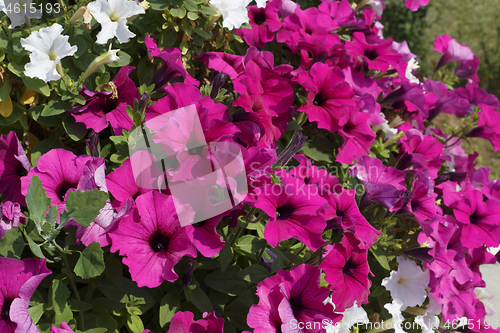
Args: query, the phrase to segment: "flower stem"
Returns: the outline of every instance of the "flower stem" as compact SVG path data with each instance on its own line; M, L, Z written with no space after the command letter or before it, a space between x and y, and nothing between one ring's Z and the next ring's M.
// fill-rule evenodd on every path
M70 283L76 298L78 301L82 301L77 287L76 286L73 276L72 270L67 258L66 254L64 252L60 251L62 257L67 270L67 274L70 281ZM79 315L80 327L78 328L82 331L84 331L84 321L83 312L81 311L80 310Z

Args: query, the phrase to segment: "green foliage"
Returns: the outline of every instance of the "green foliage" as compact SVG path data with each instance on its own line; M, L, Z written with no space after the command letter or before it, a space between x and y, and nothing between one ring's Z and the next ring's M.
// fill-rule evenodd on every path
M86 279L98 276L104 271L105 267L103 255L103 251L101 248L99 243L93 242L82 251L74 269L75 274L85 279Z

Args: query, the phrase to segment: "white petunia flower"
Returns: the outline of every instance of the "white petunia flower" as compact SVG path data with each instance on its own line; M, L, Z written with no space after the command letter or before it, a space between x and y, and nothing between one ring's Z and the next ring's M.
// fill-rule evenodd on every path
M136 36L127 28L127 18L140 14L145 14L145 9L132 0L98 0L88 4L87 7L92 15L101 25L101 31L98 33L96 42L100 44L106 44L108 40L116 36L121 44L122 43L128 42L129 38Z
M40 19L42 16L42 12L41 7L33 3L32 4L32 0L0 0L0 10L6 13L9 18L10 22L9 29L14 29L15 27L23 25L26 21L26 17L30 19Z
M363 324L370 323L366 311L362 307L358 307L356 300L353 306L347 309L342 313L343 317L340 323L336 323L335 325L329 324L326 329L326 333L349 333L352 326L359 324Z
M425 300L427 296L427 292L426 289L429 283L430 277L428 270L422 271L420 267L412 260L408 260L401 256L400 255L397 259L399 265L397 271L393 271L390 273L390 277L386 278L382 281L382 285L388 290L389 290L393 299L397 299L401 301L404 309L409 306L420 306Z
M413 75L413 70L419 68L419 65L417 61L413 58L411 58L408 62L407 67L405 73L406 78L411 82L409 83L416 83L416 84L420 83L419 79Z
M383 12L383 5L381 1L379 0L369 0L366 5L370 5L373 10L378 16L382 16Z
M210 6L219 11L223 17L223 27L227 28L231 30L239 28L245 23L249 23L248 13L246 8L251 1L252 0L210 0Z
M481 301L484 305L486 313L486 315L491 316L492 316L497 313L494 308L491 302L495 295L491 295L485 291L487 290L483 288L477 288L474 290L478 300Z
M402 329L402 324L404 320L404 316L402 315L402 311L406 308L403 304L399 299L393 299L392 303L388 303L384 305L384 308L386 308L392 316L392 318L387 324L386 328L393 328L395 331L395 333L402 333L406 332ZM389 327L389 322L391 323L391 327Z
M32 78L37 77L46 82L60 79L61 75L57 72L56 67L60 60L65 57L73 55L78 50L77 46L71 46L68 41L69 37L61 35L63 27L56 23L49 27L40 29L39 31L32 32L29 37L25 39L21 39L21 44L26 50L31 51L30 58L30 62L25 65L24 75Z
M435 328L439 328L440 320L437 316L442 312L442 306L436 299L432 294L429 294L429 304L423 316L421 314L415 318L415 322L420 325L422 329L422 333L433 333Z

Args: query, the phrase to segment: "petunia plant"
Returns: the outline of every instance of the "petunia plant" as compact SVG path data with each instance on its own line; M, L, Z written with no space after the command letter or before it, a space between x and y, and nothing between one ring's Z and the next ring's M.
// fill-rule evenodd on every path
M404 41L394 41L379 22L386 6L383 0L266 1L190 0L109 0L56 2L0 0L0 301L0 331L10 333L66 333L295 332L376 333L392 330L398 332L499 332L500 322L489 319L492 312L480 266L499 263L500 256L492 250L500 246L500 182L490 178L490 168L477 166L478 153L466 154L463 145L484 139L500 152L500 101L479 86L477 55L450 35L436 36L434 49L439 57L429 78L419 70L419 59ZM408 10L416 11L429 0L405 0Z

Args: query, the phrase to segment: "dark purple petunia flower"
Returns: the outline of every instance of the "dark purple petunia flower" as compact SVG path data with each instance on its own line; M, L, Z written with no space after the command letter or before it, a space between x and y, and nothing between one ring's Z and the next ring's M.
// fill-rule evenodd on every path
M0 136L0 192L6 196L6 200L18 203L22 205L26 205L25 198L21 191L21 177L26 176L27 174L32 168L23 148L16 135L13 131L8 134Z

